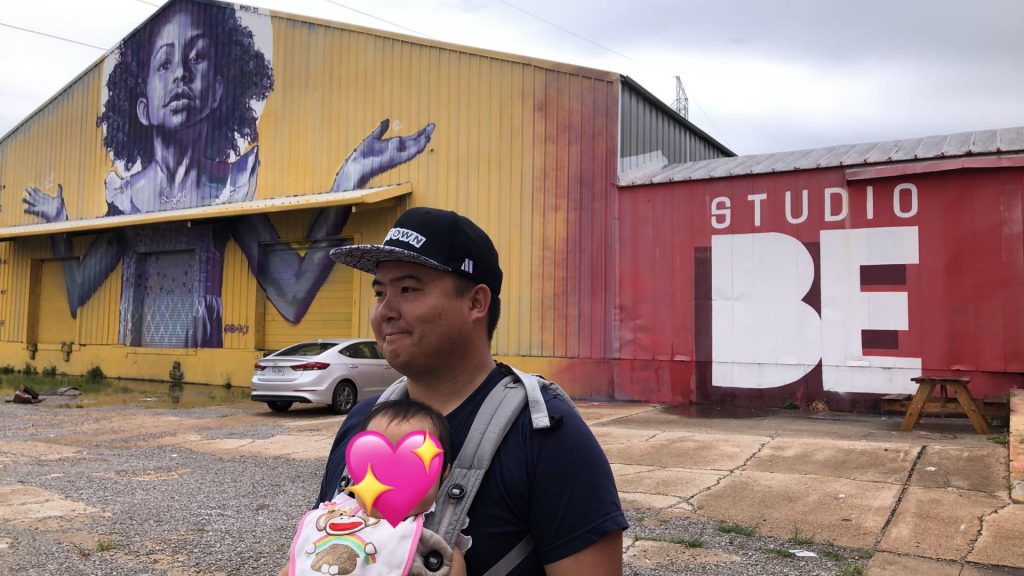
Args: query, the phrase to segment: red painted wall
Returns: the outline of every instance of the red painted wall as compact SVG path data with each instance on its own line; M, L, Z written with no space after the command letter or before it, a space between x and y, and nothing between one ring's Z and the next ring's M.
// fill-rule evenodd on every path
M791 398L804 402L820 398L833 407L855 407L873 402L882 394L912 391L911 374L968 374L976 396L993 396L1024 383L1024 169L1017 167L917 172L885 177L838 168L620 188L617 294L613 331L621 360L663 362L673 367L661 371L690 381L662 384L615 380L615 397L677 402L708 401L778 405ZM802 197L807 190L806 215Z

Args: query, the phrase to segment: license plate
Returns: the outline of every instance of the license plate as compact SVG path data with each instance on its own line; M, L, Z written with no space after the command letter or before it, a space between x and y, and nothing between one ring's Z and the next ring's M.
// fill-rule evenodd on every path
M275 376L279 376L283 374L283 369L278 367L272 367L271 370L271 374Z

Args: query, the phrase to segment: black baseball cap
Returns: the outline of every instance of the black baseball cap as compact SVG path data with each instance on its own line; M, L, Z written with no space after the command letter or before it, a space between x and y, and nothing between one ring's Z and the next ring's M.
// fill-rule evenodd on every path
M483 230L469 219L452 211L423 207L416 207L405 211L396 221L381 245L351 245L332 249L330 255L335 261L373 275L379 263L386 261L404 261L418 264L464 277L476 283L488 286L494 295L500 294L503 275L499 265L497 252L491 240Z

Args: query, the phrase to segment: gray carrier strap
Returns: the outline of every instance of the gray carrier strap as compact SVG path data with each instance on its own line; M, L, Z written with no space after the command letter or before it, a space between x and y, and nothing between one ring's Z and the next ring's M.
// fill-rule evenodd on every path
M376 403L378 404L385 401L405 398L408 396L407 389L407 378L403 376L391 384L380 396Z
M531 535L527 534L521 541L500 560L484 573L484 576L505 576L523 560L534 547L534 542Z
M543 380L532 374L525 373L517 369L511 368L517 377L522 381L526 389L533 429L545 429L551 426L546 406L541 390L542 386L567 403L578 415L578 410L569 396L554 382Z
M435 500L436 510L426 519L424 526L439 534L452 546L465 520L466 515L498 446L526 403L524 388L510 376L496 385L485 399L476 416L448 477L443 484Z
M537 429L551 428L551 422L542 393L542 387L561 398L575 410L573 402L557 385L512 368L515 375L504 378L488 395L475 417L464 444L435 500L435 511L425 519L424 526L441 536L450 546L454 545L484 476L499 445L524 406L529 406L532 428ZM534 548L533 538L528 535L486 572L485 576L504 576L522 561ZM408 397L406 379L402 378L391 385L381 396L379 402Z

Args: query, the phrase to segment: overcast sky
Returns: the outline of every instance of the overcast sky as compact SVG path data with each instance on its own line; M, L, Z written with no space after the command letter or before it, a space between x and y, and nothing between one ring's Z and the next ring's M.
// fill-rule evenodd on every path
M675 99L675 75L681 77L689 98L690 120L738 154L749 154L1024 125L1024 0L534 0L250 0L250 5L427 37L438 40L611 70L630 76L668 104ZM10 28L15 26L109 49L154 12L160 0L3 0L0 9L0 136L7 132L103 55L105 51Z

